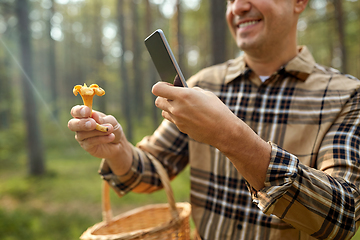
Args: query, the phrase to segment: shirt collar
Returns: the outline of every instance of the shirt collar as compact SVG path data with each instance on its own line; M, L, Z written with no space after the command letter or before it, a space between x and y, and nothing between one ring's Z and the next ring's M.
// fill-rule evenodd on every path
M313 57L309 51L306 46L299 46L298 48L299 52L297 56L291 60L277 71L273 74L277 74L284 71L296 78L302 81L306 81L306 80L312 71L315 65L315 61ZM244 60L244 55L243 55L235 59L229 61L228 64L227 73L225 77L225 83L228 84L239 76L248 74L252 71L246 64Z

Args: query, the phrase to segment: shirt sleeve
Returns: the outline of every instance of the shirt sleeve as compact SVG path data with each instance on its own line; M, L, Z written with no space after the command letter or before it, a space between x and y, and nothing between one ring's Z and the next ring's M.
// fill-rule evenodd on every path
M359 155L360 131L360 95L356 93L344 107L337 119L326 134L318 151L316 165L311 167L302 164L296 156L289 153L275 144L271 143L272 147L271 159L267 174L264 188L259 191L250 188L254 203L267 215L273 214L298 229L318 239L350 239L355 233L359 225L360 210L360 197L359 193L360 175L360 159Z
M161 181L151 161L152 157L160 161L168 173L170 179L172 179L185 168L188 162L188 136L178 130L176 126L165 119L152 136L147 136L133 148L133 160L132 165L129 171L123 175L119 176L114 174L104 159L102 162L99 172L103 179L106 180L119 196L122 196L131 191L146 193L150 193L159 189L162 188Z

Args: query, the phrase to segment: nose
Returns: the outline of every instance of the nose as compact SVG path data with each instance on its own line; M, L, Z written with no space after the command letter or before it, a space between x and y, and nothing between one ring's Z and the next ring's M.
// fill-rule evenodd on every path
M241 16L250 11L251 7L251 4L249 0L233 0L235 1L230 1L227 3L231 6L228 6L233 15L237 16Z

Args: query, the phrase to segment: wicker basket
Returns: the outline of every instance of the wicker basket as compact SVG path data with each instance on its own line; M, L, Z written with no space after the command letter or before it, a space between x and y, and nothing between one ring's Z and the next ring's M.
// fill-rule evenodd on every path
M113 218L111 212L110 199L109 194L110 188L107 182L104 180L103 189L103 195L102 199L103 205L103 221L89 228L81 235L80 239L85 240L138 240L142 239L147 240L171 240L173 239L190 240L190 232L189 219L191 211L191 207L189 203L175 203L173 194L168 176L161 164L156 159L151 159L159 174L168 198L168 203L164 204L154 204L138 208L119 215Z

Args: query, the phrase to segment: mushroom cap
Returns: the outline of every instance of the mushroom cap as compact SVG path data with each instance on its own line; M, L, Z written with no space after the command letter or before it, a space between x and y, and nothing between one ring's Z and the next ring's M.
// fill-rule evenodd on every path
M103 96L105 93L105 91L96 84L91 84L90 87L94 91L96 95L101 96Z
M99 96L103 96L105 93L105 91L96 84L91 84L90 87L86 87L88 86L84 83L84 86L78 85L74 86L73 91L73 93L76 97L79 92L81 96L94 96L95 94Z

